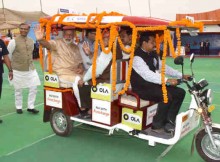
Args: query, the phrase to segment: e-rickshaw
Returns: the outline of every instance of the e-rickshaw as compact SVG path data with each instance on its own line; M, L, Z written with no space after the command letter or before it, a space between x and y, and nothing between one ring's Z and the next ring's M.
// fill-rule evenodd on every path
M181 65L183 70L183 56L180 56L181 50L181 32L187 30L191 32L199 30L201 33L203 29L203 24L198 22L193 22L187 19L172 22L160 19L146 17L126 16L114 12L108 13L103 12L99 14L82 15L68 14L57 14L50 18L44 18L40 19L40 25L46 29L46 39L51 40L51 34L59 35L59 30L64 26L73 27L81 32L76 32L75 37L76 42L84 38L84 30L91 28L96 29L96 36L95 49L93 61L93 65L96 66L97 50L99 45L105 53L109 50L112 50L112 63L110 81L107 83L96 84L96 69L93 67L93 75L92 79L93 87L91 88L92 108L92 116L91 120L79 118L79 106L76 91L72 88L64 88L60 87L60 82L58 77L53 73L51 65L51 56L50 51L44 52L40 46L40 56L41 64L44 70L44 114L43 121L46 122L50 121L51 126L54 132L60 136L69 136L72 131L74 121L109 130L109 135L113 134L115 130L122 130L133 136L148 141L149 146L154 146L159 143L171 146L165 152L169 150L178 141L199 125L201 118L204 126L200 128L195 135L195 144L198 152L203 159L209 161L220 161L220 125L212 123L210 115L214 107L210 106L212 98L211 93L211 89L204 89L209 83L204 79L196 82L193 72L191 81L187 81L183 79L179 80L180 83L185 83L192 98L190 105L187 111L179 113L176 118L175 132L171 135L161 135L154 134L151 130L151 124L154 116L157 110L157 103L150 101L142 100L138 95L133 92L130 86L130 78L135 47L139 32L152 31L162 32L162 35L156 34L156 47L157 53L160 53L160 45L163 41L162 62L162 84L164 96L164 102L167 102L165 79L164 75L165 69L165 60L168 53L168 48L176 64ZM133 31L131 48L125 48L118 33L119 26L129 26ZM116 60L116 38L122 50L130 53L130 60ZM110 28L110 37L108 50L104 48L101 36L101 29ZM195 55L191 55L191 70ZM123 87L116 92L116 85ZM176 53L173 42L176 42Z

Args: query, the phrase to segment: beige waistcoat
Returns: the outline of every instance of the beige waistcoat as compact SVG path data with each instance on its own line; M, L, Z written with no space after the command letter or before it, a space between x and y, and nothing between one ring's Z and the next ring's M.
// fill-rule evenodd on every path
M19 36L16 38L15 39L15 44L16 44L14 52L12 54L12 67L14 70L23 71L29 71L31 69L35 69L33 63L33 55L32 55L34 47L34 43L32 39L27 37Z

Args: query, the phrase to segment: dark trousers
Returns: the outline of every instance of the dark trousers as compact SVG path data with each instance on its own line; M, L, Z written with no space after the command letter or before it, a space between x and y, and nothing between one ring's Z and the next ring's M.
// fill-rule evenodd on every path
M204 47L200 47L200 55L205 55L205 48Z
M81 102L81 106L82 108L86 108L88 110L92 108L92 104L91 93L91 85L84 85L81 87L79 87L79 93Z
M162 89L161 85L159 85L151 83L147 83L146 85L141 85L142 88L136 89L132 87L134 92L138 94L141 99L148 100L158 102L158 107L156 115L154 116L152 126L154 126L156 128L160 128L164 126L166 122L171 121L175 124L175 120L183 101L185 96L185 90L181 88L177 87L167 86L167 89L168 103L164 103L163 100L163 96Z
M0 99L1 97L2 90L3 78L2 73L0 73Z

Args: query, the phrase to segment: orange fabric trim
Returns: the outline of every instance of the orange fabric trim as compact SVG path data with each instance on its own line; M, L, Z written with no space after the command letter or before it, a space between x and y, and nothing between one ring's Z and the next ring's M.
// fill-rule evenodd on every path
M66 89L61 89L48 87L44 87L44 90L48 90L58 92L69 92L69 91L73 92L73 90L68 88Z

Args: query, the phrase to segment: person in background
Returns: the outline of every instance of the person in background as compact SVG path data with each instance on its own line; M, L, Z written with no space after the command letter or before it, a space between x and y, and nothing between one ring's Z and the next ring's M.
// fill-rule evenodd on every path
M132 29L129 27L121 27L119 34L123 44L125 47L126 48L130 48L132 41ZM130 57L130 53L126 53L125 51L122 51L122 58L125 59L129 59ZM119 47L119 45L116 46ZM118 50L117 53L119 52Z
M3 79L3 75L4 71L3 67L3 63L2 56L4 60L4 64L5 63L7 67L9 72L8 75L10 80L14 79L13 78L13 71L12 69L10 60L8 56L9 53L5 44L3 40L0 39L0 99L1 97L2 89ZM0 123L4 122L1 119L0 118Z
M30 29L30 25L25 23L23 23L19 25L20 35L14 39L9 42L8 49L10 56L11 54L11 58L13 73L13 78L12 83L14 87L15 91L15 104L16 110L18 114L22 114L23 113L22 108L23 107L22 100L23 96L21 91L25 88L29 88L28 101L28 106L27 111L31 113L36 114L40 111L35 109L35 103L37 92L37 86L41 85L39 77L33 63L33 55L32 55L34 47L34 42L31 38L27 37L27 35Z
M208 55L209 55L210 42L207 40L206 39L205 46L205 54Z
M199 43L200 47L200 55L204 55L205 51L205 43L206 42L202 41Z
M33 57L33 59L35 59L39 58L39 42L37 40L34 44Z
M81 57L82 55L83 64L86 72L92 64L93 56L94 53L95 43L96 29L87 29L86 32L85 37L83 41L79 43L78 48L79 46ZM99 47L98 53L98 57L100 53L101 52Z
M8 36L11 40L13 38L12 34L10 29L9 29L7 34L7 38Z
M152 131L159 133L166 132L173 132L175 128L175 121L176 117L184 99L185 95L185 90L181 88L177 87L177 82L178 83L176 78L181 78L182 74L176 70L166 65L166 75L170 76L175 78L169 78L171 79L165 78L167 86L168 103L163 103L163 97L161 75L160 73L162 64L157 53L156 55L155 49L156 44L155 39L155 33L146 32L141 34L140 39L140 47L136 49L134 58L133 63L131 78L131 82L132 90L133 91L138 94L141 99L159 102L158 105L157 112L153 119L152 126ZM188 79L189 75L184 75L184 79Z

